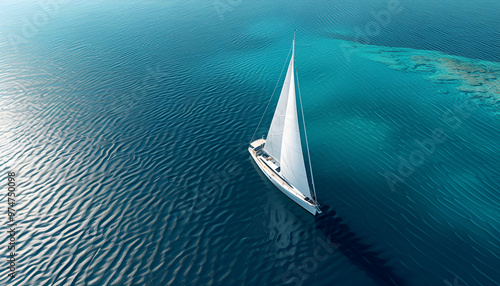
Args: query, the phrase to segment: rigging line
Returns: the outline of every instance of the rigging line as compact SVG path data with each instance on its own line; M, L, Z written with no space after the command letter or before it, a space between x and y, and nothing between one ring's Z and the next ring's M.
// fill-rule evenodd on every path
M297 87L299 95L300 106L301 108L302 118L304 129L305 140L308 158L310 170L310 174L311 178L314 200L315 200L317 205L319 206L319 204L317 201L316 192L314 182L311 160L308 143L306 128L305 122L305 118L302 105L302 102L300 90L300 86L298 74L296 66L295 67L295 72L297 80Z
M290 49L288 54L281 72L278 80L275 86L272 94L268 102L264 112L252 136L250 143L252 143L255 135L265 115L268 108L273 97L277 87L279 83L283 72L287 62L288 58L293 47Z

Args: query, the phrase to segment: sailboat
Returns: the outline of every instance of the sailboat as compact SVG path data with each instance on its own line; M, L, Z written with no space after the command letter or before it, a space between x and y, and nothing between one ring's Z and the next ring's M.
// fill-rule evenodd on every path
M305 128L305 122L302 111L302 120L305 138L306 147L308 154L310 169L311 187L308 180L301 140L301 136L299 126L295 81L295 61L294 57L295 49L295 32L292 44L292 55L289 64L276 109L270 126L266 138L259 139L254 141L252 139L248 149L251 156L259 168L278 189L303 208L313 215L321 213L315 192L306 133ZM302 102L300 99L300 106L302 110Z

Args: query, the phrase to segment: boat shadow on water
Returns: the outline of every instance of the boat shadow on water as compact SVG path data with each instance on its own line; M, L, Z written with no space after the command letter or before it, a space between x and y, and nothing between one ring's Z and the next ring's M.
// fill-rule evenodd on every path
M368 245L362 243L360 238L350 230L349 226L339 217L333 209L326 205L322 205L322 214L316 215L316 228L323 232L327 237L329 244L336 246L338 251L347 257L351 263L357 266L379 285L383 286L392 285L402 286L406 284L403 279L396 274L393 267L387 266L388 260L380 257L381 253L371 250L372 246Z

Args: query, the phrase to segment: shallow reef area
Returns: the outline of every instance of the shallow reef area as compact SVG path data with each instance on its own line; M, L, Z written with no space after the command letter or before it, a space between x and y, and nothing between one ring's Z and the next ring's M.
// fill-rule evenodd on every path
M408 72L419 73L424 74L427 79L433 82L441 84L452 84L458 92L464 93L468 98L478 101L482 104L487 104L495 113L500 114L500 63L451 55L436 51L418 50L408 48L386 47L382 46L366 45L354 42L345 41L342 47L352 55L359 55L374 61L382 63L393 69ZM450 93L447 88L437 90L440 93Z

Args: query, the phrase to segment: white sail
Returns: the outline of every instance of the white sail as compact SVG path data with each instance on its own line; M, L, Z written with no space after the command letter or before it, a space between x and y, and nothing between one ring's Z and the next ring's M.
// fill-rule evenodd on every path
M283 131L285 123L285 117L289 95L290 89L290 84L293 80L293 61L292 59L289 65L285 79L278 102L269 131L268 132L264 149L268 154L276 160L280 162L281 153L281 149L283 138ZM293 59L293 53L291 58Z
M290 65L292 67L291 72L291 78L285 115L284 126L283 130L280 163L281 170L280 172L294 187L307 197L311 198L311 194L307 178L300 136L300 132L298 122L298 115L296 105L296 101L294 77L294 72L293 68L294 62L294 49L293 47L292 57Z

